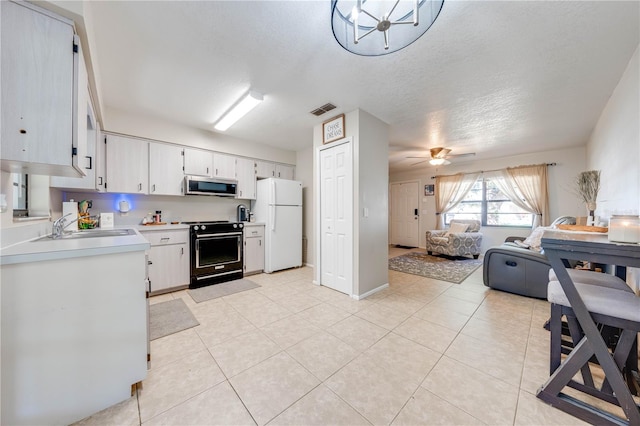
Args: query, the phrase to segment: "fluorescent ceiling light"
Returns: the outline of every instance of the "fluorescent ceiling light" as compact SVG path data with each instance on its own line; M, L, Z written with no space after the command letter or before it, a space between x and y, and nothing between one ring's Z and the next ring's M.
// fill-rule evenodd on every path
M259 93L254 91L250 91L226 113L222 117L214 126L215 129L221 131L225 131L241 118L245 115L261 102L263 101L263 96Z

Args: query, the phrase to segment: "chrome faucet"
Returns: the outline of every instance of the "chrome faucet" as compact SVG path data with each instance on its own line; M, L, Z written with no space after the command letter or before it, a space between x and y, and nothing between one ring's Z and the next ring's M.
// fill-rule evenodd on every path
M51 235L53 239L57 239L61 238L64 232L64 228L68 225L74 222L74 221L67 223L66 219L65 218L73 213L69 213L55 220L52 225L52 235Z

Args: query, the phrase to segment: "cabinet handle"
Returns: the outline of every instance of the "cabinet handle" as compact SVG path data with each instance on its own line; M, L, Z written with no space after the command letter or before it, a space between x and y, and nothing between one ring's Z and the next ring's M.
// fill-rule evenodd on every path
M152 261L148 261L148 265L152 265L154 263Z
M98 185L101 186L103 185L103 179L100 175L100 177L98 177L99 181Z
M184 255L184 247L181 247L181 255Z
M90 156L86 156L85 158L89 159L89 166L87 167L85 167L85 169L90 170L93 168L92 165L92 157Z
M238 195L242 196L242 190L238 191L241 193Z
M162 236L161 241L169 241L170 239L170 237L163 237Z
M154 183L152 186L152 192L155 192L156 188L156 186Z
M209 173L209 169L207 166L206 171L207 176Z
M142 189L142 185L143 184L139 183L138 188L139 191L143 190Z
M259 243L259 246L261 246L261 242L263 241L259 240L258 239Z
M216 167L215 172L216 177L218 174L218 170Z

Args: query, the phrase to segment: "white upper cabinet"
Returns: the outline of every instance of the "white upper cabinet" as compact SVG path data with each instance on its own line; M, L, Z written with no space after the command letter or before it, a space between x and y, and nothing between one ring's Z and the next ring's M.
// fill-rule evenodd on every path
M282 164L276 164L275 167L275 177L283 179L287 179L292 180L294 179L295 171L295 166L288 165Z
M246 199L256 199L256 165L255 160L247 158L237 158L236 163L236 168L238 184L237 190L238 188L237 198Z
M134 138L108 134L106 137L106 182L105 187L108 192L123 193L148 194L148 177L149 179L148 141Z
M258 179L269 178L273 177L277 178L293 180L295 173L295 166L288 165L275 163L266 161L256 160L256 175Z
M154 142L149 142L149 195L183 195L184 191L183 154L183 150L180 146Z
M258 179L276 177L275 172L275 164L272 162L258 160L256 163L256 175Z
M99 131L98 138L96 145L95 160L95 175L96 189L100 192L106 192L106 135Z
M213 152L213 176L216 177L231 179L236 179L236 157L229 155Z
M191 175L211 177L213 170L213 156L211 151L208 151L190 148L184 148L184 175Z
M80 120L85 126L84 130L87 150L86 155L80 159L85 172L85 177L69 177L51 176L50 181L50 186L54 187L70 189L79 189L95 191L104 191L104 172L102 167L99 179L97 174L98 164L100 160L104 166L104 143L101 139L99 124L96 119L93 107L89 96L86 96L86 111L84 115L84 120Z
M1 23L0 27L1 101L1 128L0 135L2 142L1 162L2 170L15 172L76 177L85 175L73 166L84 154L84 146L77 140L78 132L73 127L78 121L74 119L74 107L84 109L86 104L73 98L78 92L76 86L83 92L87 82L78 82L78 75L81 64L78 42L74 42L73 22L26 2L16 3L1 0L0 7ZM82 78L86 79L86 71Z

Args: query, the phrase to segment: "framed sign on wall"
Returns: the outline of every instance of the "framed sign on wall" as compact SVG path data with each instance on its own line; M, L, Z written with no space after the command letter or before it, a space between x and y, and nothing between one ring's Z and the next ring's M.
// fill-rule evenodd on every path
M342 114L324 122L323 123L323 144L329 143L343 138L345 137L345 118L344 114Z

